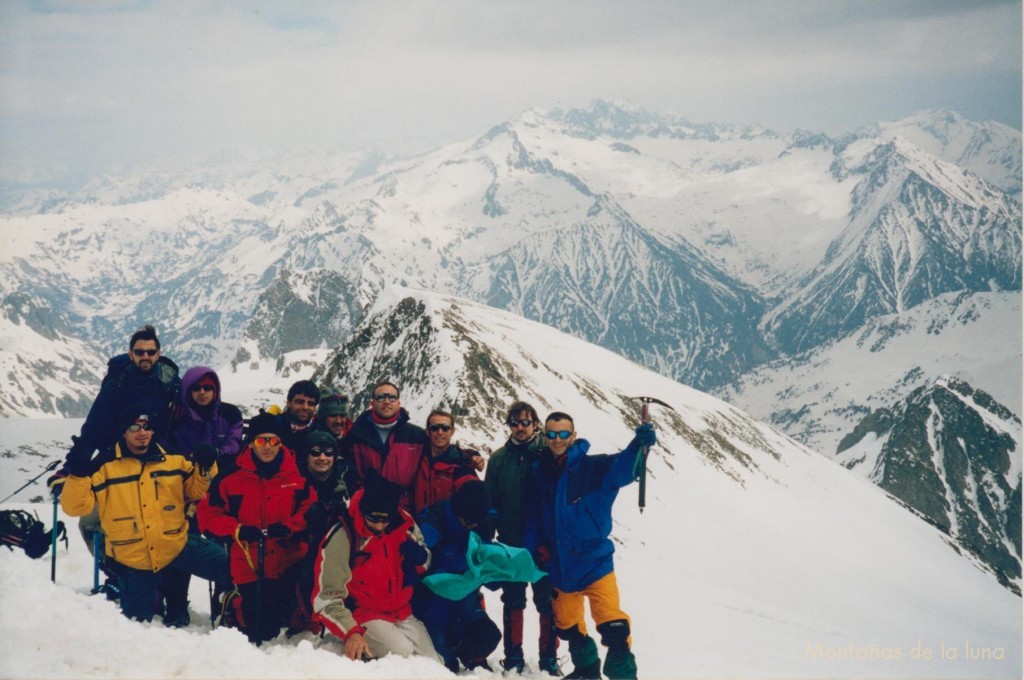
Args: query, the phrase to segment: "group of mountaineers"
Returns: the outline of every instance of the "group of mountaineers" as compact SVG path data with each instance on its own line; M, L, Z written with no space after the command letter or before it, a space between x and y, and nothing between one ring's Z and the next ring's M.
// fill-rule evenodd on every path
M488 457L452 443L457 417L444 410L430 411L422 428L411 421L397 385L385 379L374 385L367 410L351 415L348 398L303 379L291 386L281 412L261 412L246 423L239 409L223 401L221 380L212 368L197 365L180 376L177 365L163 354L155 329L147 325L130 336L127 353L112 358L96 399L60 470L48 482L66 515L80 517L80 531L107 579L105 589L127 617L177 627L189 625L189 579L194 575L211 582L211 613L218 624L238 627L256 644L305 631L342 640L346 657L362 661L390 654L432 657L456 674L460 669L491 668L486 658L502 643L504 671L526 671L523 636L528 584L539 619L538 670L560 676L558 640L567 641L575 678L636 678L628 615L620 608L611 541L611 510L619 489L638 478L646 450L657 442L653 426L642 422L629 446L614 455L588 455L589 442L577 438L571 415L555 411L542 422L533 406L519 400L504 410L509 439ZM481 587L501 591L501 628L486 613ZM603 665L584 618L584 598L606 653Z

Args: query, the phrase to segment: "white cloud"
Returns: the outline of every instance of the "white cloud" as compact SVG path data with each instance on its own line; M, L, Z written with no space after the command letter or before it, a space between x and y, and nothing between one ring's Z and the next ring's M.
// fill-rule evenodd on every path
M476 134L532 106L586 106L592 98L622 95L654 110L671 110L698 120L760 123L785 130L800 127L841 133L890 114L906 115L921 107L949 107L970 98L976 108L965 115L997 118L1020 127L1020 3L961 5L945 3L613 1L569 2L358 2L222 3L192 2L4 3L0 11L0 150L9 158L29 153L83 159L100 155L141 158L175 150L213 151L220 147L254 151L307 146L428 146ZM944 80L993 82L987 93L974 84L968 98ZM1002 86L1016 74L1017 86L1008 94Z

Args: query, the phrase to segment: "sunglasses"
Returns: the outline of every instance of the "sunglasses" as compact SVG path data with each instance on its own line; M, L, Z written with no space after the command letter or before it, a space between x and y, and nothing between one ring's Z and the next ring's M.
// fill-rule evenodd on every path
M452 425L444 424L432 424L427 427L430 432L436 432L440 431L447 432L451 431L454 427Z
M515 419L510 419L507 423L509 427L513 428L518 426L525 427L530 427L535 422L531 419L523 419L519 420Z
M156 356L160 351L157 349L133 349L132 352L136 357L141 357L145 356L152 357Z
M281 444L281 439L275 436L267 437L260 436L253 439L253 443L258 446L277 446Z
M214 392L216 388L211 384L202 383L204 384L196 384L191 387L191 392L195 393L202 392Z
M363 516L368 523L379 524L385 524L389 522L391 517L389 513L375 512L371 512Z
M386 394L377 394L373 395L373 399L378 402L382 402L386 401L390 402L397 401L400 397L396 394L384 393Z
M308 455L312 457L319 457L323 456L330 457L335 457L335 450L330 448L326 449L322 449L319 447L314 447L309 450Z
M148 423L143 424L135 423L127 427L128 432L136 433L140 431L153 431L154 428L152 424Z
M565 430L556 431L552 430L547 430L544 435L550 440L560 439L565 440L569 439L573 433L571 432L573 431Z

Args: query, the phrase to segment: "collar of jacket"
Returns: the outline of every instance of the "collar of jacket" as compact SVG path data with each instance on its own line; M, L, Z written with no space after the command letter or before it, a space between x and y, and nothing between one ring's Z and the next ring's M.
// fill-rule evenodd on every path
M585 439L577 439L569 448L560 461L551 451L549 447L545 449L541 458L543 467L550 473L557 474L567 468L575 467L581 458L586 455L590 447L589 441Z
M288 448L282 444L280 448L279 455L281 462L279 467L275 474L288 473L300 474L294 456ZM245 470L253 474L259 474L255 460L255 455L250 444L237 456L236 460L238 468Z
M377 426L372 417L372 412L368 409L361 414L356 420L352 428L347 436L357 436L365 442L379 449L383 449L378 432ZM403 406L399 412L399 416L397 421L391 429L393 432L398 430L407 424L410 419L408 412Z

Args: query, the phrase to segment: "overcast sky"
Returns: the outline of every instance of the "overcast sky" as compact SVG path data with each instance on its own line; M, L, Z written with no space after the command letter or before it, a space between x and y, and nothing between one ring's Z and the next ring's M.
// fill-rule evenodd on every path
M252 154L371 147L413 153L480 134L530 108L585 107L595 98L623 97L650 111L683 115L694 122L757 123L784 133L801 128L837 135L880 120L895 120L925 108L948 108L976 120L996 120L1021 129L1021 2L921 0L601 0L329 1L231 2L225 1L1 0L0 11L0 177L16 177L25 163L92 172L115 165L168 162L178 154L211 155L222 150Z

